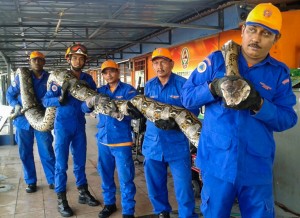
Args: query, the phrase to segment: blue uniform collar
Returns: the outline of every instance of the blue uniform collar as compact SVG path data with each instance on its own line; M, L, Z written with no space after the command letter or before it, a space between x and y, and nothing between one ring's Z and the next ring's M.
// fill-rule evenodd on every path
M169 78L169 79L165 85L165 86L169 84L170 85L172 85L174 83L174 79L175 75L172 71L171 74ZM162 85L158 77L156 77L155 80L155 84L158 85Z
M118 87L122 87L122 83L119 79L119 81L117 85L115 90L117 90ZM110 90L110 88L109 84L107 84L105 85L106 89Z
M85 73L82 71L81 71L79 79L82 80L86 77Z
M47 72L48 71L43 70L41 73L41 77L38 79L42 79ZM33 71L31 69L32 77L33 79L37 79Z
M268 54L265 59L258 63L252 66L253 67L260 66L264 65L268 63L269 64L271 64L275 66L278 66L278 62L275 61L270 55L271 54ZM248 64L246 60L242 54L243 53L239 53L241 54L240 56L243 64L248 66Z

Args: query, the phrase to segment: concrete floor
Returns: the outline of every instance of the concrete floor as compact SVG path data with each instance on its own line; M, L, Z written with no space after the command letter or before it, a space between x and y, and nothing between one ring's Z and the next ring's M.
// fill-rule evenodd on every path
M46 218L61 217L57 210L57 197L53 190L49 189L42 170L37 150L35 148L35 159L38 177L38 191L34 193L29 194L25 192L26 185L23 180L22 167L19 157L17 145L5 145L0 147L0 218ZM100 187L101 183L101 179L98 175L96 167L97 153L97 149L94 136L96 132L96 119L87 115L87 125L86 125L88 144L86 171L90 192L102 203L103 201ZM77 202L78 198L78 193L75 184L75 179L72 170L73 169L72 158L69 158L68 183L68 188L67 192L69 203L74 212L74 217L82 218L97 217L100 210L102 210L103 205L95 207L90 207L86 205L82 205ZM148 199L143 169L142 164L136 164L136 174L135 181L137 192L135 198L136 202L136 217L156 217L152 215L152 207ZM178 217L177 211L177 204L173 192L173 183L171 175L169 175L168 183L169 195L169 199L174 211L172 212L171 217ZM120 193L117 191L117 203L118 211L111 216L113 218L118 218L122 217L120 202ZM276 207L277 218L288 217L296 217L284 212L280 209ZM240 217L238 205L235 205L232 211L232 217ZM196 212L201 216L199 209L200 199L196 199Z

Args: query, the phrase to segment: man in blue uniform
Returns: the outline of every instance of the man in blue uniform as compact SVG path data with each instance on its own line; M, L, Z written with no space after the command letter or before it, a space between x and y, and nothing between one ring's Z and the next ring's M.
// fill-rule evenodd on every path
M17 75L12 85L8 88L6 96L9 104L13 107L15 112L18 116L14 119L13 123L16 128L16 141L19 147L19 154L22 162L24 174L24 179L27 185L26 192L29 193L36 192L37 188L36 184L37 182L37 178L33 152L34 136L36 137L37 146L41 161L45 174L50 189L54 189L54 173L55 157L52 145L53 137L50 131L44 132L38 131L32 128L26 118L21 112L22 106L20 87L19 75ZM47 90L47 81L50 74L43 69L45 62L45 56L41 52L33 51L30 55L30 64L34 89L37 101L41 103L41 100L44 96Z
M134 164L132 157L132 145L131 118L126 116L118 120L107 115L99 114L99 121L97 126L98 130L97 136L98 154L98 171L102 179L102 185L104 204L105 204L103 209L99 214L99 218L107 218L117 210L116 205L116 186L114 180L114 173L116 167L117 169L120 186L122 210L123 218L134 218L135 201L134 198L136 192L136 188L134 182L135 171ZM101 67L101 73L107 84L97 89L97 91L102 94L108 96L112 99L121 100L129 100L137 95L137 91L130 85L120 81L120 72L117 64L111 60L106 60ZM84 112L88 113L92 111L97 103L97 97L92 97L82 104L82 108ZM137 111L130 110L129 113L133 118L138 118L143 115Z
M73 211L69 206L66 196L67 172L68 167L69 149L71 152L73 157L74 167L73 171L76 179L76 183L79 193L79 197L78 202L82 204L87 204L90 206L96 206L101 203L93 197L88 190L88 185L85 170L87 144L85 128L85 115L81 110L82 101L79 100L70 95L67 90L69 84L64 84L60 86L54 82L50 85L50 89L46 94L43 100L44 107L57 107L54 125L56 162L55 167L55 191L58 197L58 210L63 217L68 217L73 215ZM80 44L75 44L67 49L66 56L68 62L71 68L71 73L84 83L89 85L91 89L96 89L96 85L92 78L89 74L82 72L87 58L87 51L86 47Z
M194 213L195 203L191 180L191 160L188 139L180 130L174 119L167 120L159 120L154 123L148 120L143 144L142 148L142 152L145 157L144 162L144 169L148 191L148 195L154 209L154 213L159 215L160 218L169 217L172 210L168 200L167 177L169 166L173 177L175 194L178 204L179 217L183 218L192 217L199 217ZM186 79L171 72L174 65L169 49L163 48L158 48L152 52L152 64L154 70L158 76L148 81L145 86L145 96L157 101L181 107L183 107L180 100L181 91ZM198 110L193 111L198 113Z
M205 217L230 218L231 207L237 197L242 217L275 217L274 210L274 199L272 191L272 171L275 152L275 144L273 136L274 131L283 131L294 126L297 121L297 116L293 108L296 103L296 98L292 91L289 70L286 65L272 58L269 53L272 46L280 37L280 32L282 21L281 13L276 7L269 3L264 3L256 6L249 14L245 23L242 27L242 43L238 59L238 63L240 74L251 87L250 96L232 109L224 102L220 85L222 81L226 80L224 60L220 51L212 52L194 71L184 86L182 98L183 105L190 109L198 108L205 105L205 116L198 149L196 163L202 172L203 187L201 194L202 201L201 209Z

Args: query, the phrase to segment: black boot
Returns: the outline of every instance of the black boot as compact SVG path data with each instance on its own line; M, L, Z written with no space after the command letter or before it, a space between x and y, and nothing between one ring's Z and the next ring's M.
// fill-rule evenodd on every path
M134 215L128 215L124 214L123 213L122 218L135 218Z
M88 185L81 185L83 186L79 186L78 189L79 193L79 197L78 202L81 204L88 204L90 206L97 206L101 203L93 197L88 190Z
M37 191L37 188L36 183L32 183L34 184L28 184L28 188L27 186L26 191L28 193L33 193Z
M113 213L117 211L116 205L114 204L110 205L105 205L102 211L100 211L100 213L98 215L99 218L107 218Z
M73 212L71 208L69 207L68 202L66 196L66 192L59 192L61 193L57 193L58 199L58 211L61 215L61 216L65 217L69 217L73 215Z
M160 218L170 218L170 216L169 212L162 212L157 216Z

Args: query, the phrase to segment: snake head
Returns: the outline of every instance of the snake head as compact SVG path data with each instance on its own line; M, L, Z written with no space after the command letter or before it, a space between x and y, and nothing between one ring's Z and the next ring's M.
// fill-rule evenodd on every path
M238 76L227 76L226 79L224 79L220 85L221 90L225 101L227 106L235 106L237 105L248 97L251 89L248 83L242 78Z

